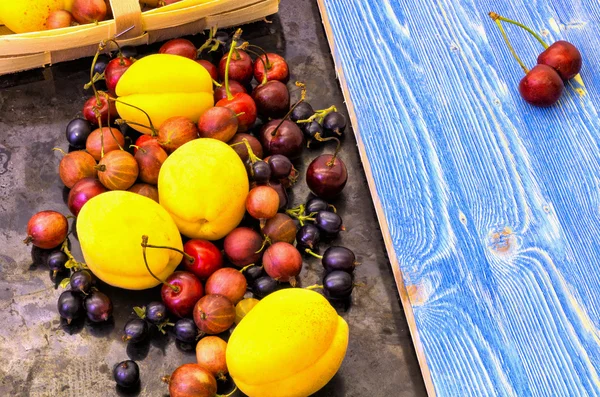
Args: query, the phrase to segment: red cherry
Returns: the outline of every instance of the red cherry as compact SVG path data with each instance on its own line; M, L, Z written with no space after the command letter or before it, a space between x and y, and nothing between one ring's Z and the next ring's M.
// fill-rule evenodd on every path
M247 93L246 88L238 82L234 80L229 80L229 86L231 94L235 96L238 93ZM227 97L226 89L224 84L220 87L216 87L214 91L214 102L216 103L223 99Z
M290 106L290 97L289 92L285 84L277 80L273 80L258 86L252 91L252 97L256 104L258 113L269 118L282 118L288 113Z
M210 62L206 60L202 60L196 60L196 62L202 66L208 71L210 75L213 80L218 80L218 71L216 66Z
M267 67L267 81L276 80L286 83L289 79L289 70L288 65L284 58L277 54L273 53L267 53L269 64ZM254 61L254 65L253 70L254 76L258 82L262 82L264 77L266 58L264 54Z
M179 317L189 317L193 312L194 306L204 295L204 289L199 279L190 272L182 271L176 271L167 278L161 289L161 294L162 300L169 311Z
M94 125L98 125L98 116L99 116L103 126L107 125L109 120L115 120L118 116L118 115L114 101L109 101L109 97L107 93L102 91L98 91L98 99L94 95L86 101L83 107L83 114L84 118Z
M121 77L125 72L133 63L132 59L126 58L117 57L109 62L106 67L105 72L105 79L108 90L114 95L116 88L117 84Z
M214 272L223 267L223 257L221 251L212 243L206 240L192 239L184 244L184 252L194 258L193 264L184 256L182 263L186 268L188 270L202 280L208 279Z
M542 107L547 107L552 105L558 101L564 89L564 84L559 74L552 67L542 64L538 64L529 71L519 84L519 91L524 100L532 105Z
M582 56L578 49L572 44L566 41L561 40L554 43L539 55L537 60L538 64L543 64L551 67L556 70L562 79L566 81L572 78L580 72L582 64Z
M239 93L234 95L232 99L225 98L217 102L215 106L225 107L229 108L239 115L238 118L238 132L245 132L253 126L257 117L257 110L256 105L251 96L245 93Z
M305 145L305 140L304 135L296 123L289 120L284 120L282 124L280 119L276 119L270 121L261 128L260 135L260 141L265 150L271 155L278 154L284 155L290 159L295 159L300 156ZM276 132L274 129L281 123Z
M196 56L197 49L192 42L186 39L179 38L170 40L164 43L159 50L159 53L164 54L169 54L182 56L190 59L195 60Z
M238 50L233 52L230 63L229 70L229 78L237 81L244 85L248 84L252 80L253 74L253 66L251 57L243 50ZM225 54L221 59L219 63L219 76L221 80L224 80L228 54Z

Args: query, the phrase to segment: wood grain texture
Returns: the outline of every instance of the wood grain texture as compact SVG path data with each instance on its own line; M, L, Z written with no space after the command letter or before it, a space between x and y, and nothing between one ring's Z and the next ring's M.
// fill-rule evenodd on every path
M334 56L388 246L392 264L399 267L396 278L430 394L441 396L599 396L600 390L600 276L598 269L600 248L600 125L598 114L600 4L588 1L482 1L424 0L418 3L406 0L367 2L359 0L319 0ZM584 89L577 83L570 83L558 104L548 109L532 108L520 98L517 88L522 72L507 50L494 23L487 16L489 10L518 19L542 33L548 42L563 39L573 42L582 52ZM507 30L518 52L531 67L542 47L523 31L508 25Z

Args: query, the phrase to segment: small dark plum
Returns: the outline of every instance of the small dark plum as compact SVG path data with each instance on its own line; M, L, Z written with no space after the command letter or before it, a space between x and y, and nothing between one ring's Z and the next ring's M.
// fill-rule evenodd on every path
M301 102L294 108L290 115L290 119L295 122L301 120L305 120L312 116L315 112L311 105L306 102Z
M61 251L53 251L48 257L46 263L49 269L55 272L61 271L65 269L65 265L69 259L65 253Z
M288 197L287 191L285 187L282 183L275 181L272 180L268 182L268 186L272 187L278 194L279 198L279 206L278 210L280 211L284 211L287 207L289 198Z
M91 292L86 298L84 303L87 314L88 319L93 322L103 322L108 320L112 315L113 310L113 306L112 302L108 296L103 293L96 290Z
M86 270L87 269L83 269L75 272L71 275L70 280L70 286L72 290L79 291L85 294L89 293L92 286L93 281L93 277L90 271Z
M83 312L83 300L82 295L74 291L64 291L59 297L57 305L58 311L61 317L66 319L68 324L70 324L72 320L76 319L82 316Z
M337 246L330 246L324 253L322 259L322 263L327 273L335 271L342 271L352 274L357 263L355 255L353 251L345 247Z
M149 335L149 327L147 322L143 319L135 318L130 320L125 324L124 329L124 334L121 339L126 342L138 343L143 341L147 339Z
M354 284L352 275L346 272L342 271L334 271L329 273L324 277L323 282L323 287L326 297L330 299L344 299L349 298L351 294L354 287Z
M175 323L173 330L176 338L182 342L190 344L195 343L199 336L200 336L199 331L193 319L189 318L182 318Z
M317 248L320 241L320 231L318 227L312 224L304 224L298 231L296 235L296 240L298 249L302 252L306 249L313 250Z
M75 118L69 122L66 128L66 136L67 140L71 146L77 149L84 149L86 146L86 142L89 135L91 134L92 130L91 124L85 119L81 118Z
M121 53L124 58L137 58L138 56L138 52L136 47L132 46L124 46L122 47L121 48Z
M309 141L309 145L316 139L317 133L321 137L325 136L324 135L324 131L322 125L317 122L318 121L312 121L309 123L302 124L304 125L303 131L306 137Z
M167 309L164 303L156 301L146 304L146 316L147 320L154 324L159 324L163 322L167 317Z
M561 96L564 89L564 84L560 76L552 67L542 64L538 64L529 71L519 84L519 91L523 99L531 105L539 107L549 107L558 101Z
M318 227L325 237L331 238L336 236L341 230L344 230L342 219L338 214L332 212L326 211L319 211L315 218L315 225Z
M344 115L336 111L335 111L326 115L323 121L323 129L326 136L342 136L345 130L347 122Z
M271 169L271 175L273 179L278 180L288 177L293 169L293 165L290 159L283 155L279 154L276 154L269 157L268 162Z
M277 281L272 278L268 276L264 276L255 280L253 284L252 291L257 298L261 299L272 293L276 291L278 285Z
M555 42L539 55L537 61L538 64L543 64L552 67L564 81L568 80L576 76L580 72L582 64L582 56L578 49L572 44L566 41L560 40Z
M314 198L312 199L311 199L306 203L305 210L306 213L309 214L321 211L329 211L331 207L325 200L318 198Z
M250 286L254 285L255 280L265 275L264 268L261 266L254 265L245 269L243 273L246 278L248 285Z
M94 66L94 73L103 74L108 64L111 60L111 59L108 55L104 54L100 54L97 59L96 63Z
M116 383L120 386L127 389L137 386L140 380L139 366L134 361L130 360L126 360L121 362L116 365L113 371L113 376Z
M272 174L270 165L263 161L257 161L252 164L251 170L252 177L254 181L260 184L267 183L270 179Z

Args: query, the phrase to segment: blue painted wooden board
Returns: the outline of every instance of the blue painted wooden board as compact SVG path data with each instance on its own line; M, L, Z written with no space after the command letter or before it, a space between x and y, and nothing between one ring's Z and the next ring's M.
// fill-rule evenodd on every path
M600 106L600 2L589 0L515 0L511 1L437 0L319 0L324 20L374 198L428 390L438 396L600 396L600 123L597 110ZM490 10L517 19L542 33L548 43L563 38L575 44L583 54L583 96L575 90L579 84L568 85L559 103L550 109L533 108L520 98L517 87L524 74L510 55L495 24L487 15ZM525 32L511 25L504 25L518 53L531 68L543 47Z

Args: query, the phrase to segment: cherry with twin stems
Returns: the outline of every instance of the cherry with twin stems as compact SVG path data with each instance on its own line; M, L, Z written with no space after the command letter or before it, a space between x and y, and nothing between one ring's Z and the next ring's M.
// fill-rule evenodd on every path
M238 120L238 132L244 132L251 128L255 123L257 116L257 110L255 102L250 95L241 92L234 95L231 93L229 85L229 70L231 59L237 43L243 30L238 29L234 35L228 55L225 68L224 83L227 97L218 101L215 105L229 108L239 115Z
M204 296L204 289L201 282L195 275L190 272L184 271L178 271L173 273L164 281L155 275L150 268L147 260L146 253L147 248L162 249L169 249L181 253L187 261L192 263L196 260L185 252L173 247L152 245L148 244L148 236L143 235L141 244L144 263L149 274L163 285L161 289L161 296L164 303L168 310L179 317L187 317L191 315L197 301Z
M531 29L516 21L501 16L491 11L489 15L499 28L506 43L513 56L527 75L519 83L519 91L524 100L535 106L548 107L557 102L564 90L564 82L576 76L580 71L582 62L581 55L575 46L565 41L558 41L549 46L542 40L540 36ZM516 53L509 40L502 26L501 21L516 25L530 33L545 49L538 57L536 66L529 70Z

